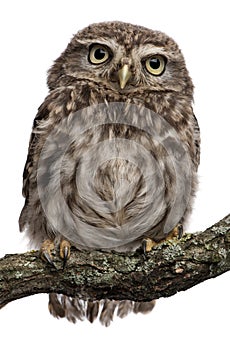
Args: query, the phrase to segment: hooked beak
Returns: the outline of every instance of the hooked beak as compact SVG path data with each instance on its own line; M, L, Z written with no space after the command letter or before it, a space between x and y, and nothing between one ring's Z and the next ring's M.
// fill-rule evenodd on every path
M129 66L126 64L124 64L124 65L118 72L119 81L121 89L124 89L126 85L132 74L131 73L129 69Z

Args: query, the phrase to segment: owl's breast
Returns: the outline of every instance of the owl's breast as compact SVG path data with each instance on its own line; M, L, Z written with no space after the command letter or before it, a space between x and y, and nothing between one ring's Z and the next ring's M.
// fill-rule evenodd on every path
M186 208L190 190L191 180L189 176L191 161L175 130L162 118L147 108L125 103L111 103L94 105L72 114L49 135L42 151L38 175L38 186L41 203L51 226L74 244L84 247L114 249L121 246L130 244L151 232L152 236L160 237L165 235L178 223Z

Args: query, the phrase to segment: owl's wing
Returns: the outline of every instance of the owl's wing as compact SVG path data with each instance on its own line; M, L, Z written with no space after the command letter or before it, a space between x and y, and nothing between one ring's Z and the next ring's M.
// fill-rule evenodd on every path
M36 147L36 135L34 131L34 126L31 134L29 143L27 159L24 167L23 176L23 182L22 193L25 198L25 202L19 217L19 227L21 232L23 231L27 223L27 216L26 214L29 203L29 195L30 181L31 175L33 171L34 155L34 151ZM40 114L38 112L37 118L41 118ZM35 125L36 123L36 119L35 117L34 124Z
M22 192L24 197L27 198L29 194L29 188L30 180L34 164L39 156L40 151L45 141L44 136L51 131L60 120L67 117L72 111L73 100L77 96L73 96L71 88L65 87L67 88L58 88L55 90L51 91L39 108L36 116L33 123L32 131L29 144L27 160L26 161L23 174L23 188ZM67 109L67 105L70 106Z
M36 116L33 123L32 131L29 143L28 153L27 158L24 169L23 176L23 184L22 193L25 198L25 203L20 216L19 221L20 230L23 231L27 221L27 215L26 213L29 202L29 198L31 189L32 188L36 187L37 175L37 164L39 160L40 153L48 135L59 121L67 117L72 111L73 99L77 97L72 95L72 89L68 88L58 88L58 89L51 91L42 104L39 108ZM68 108L67 109L67 105L72 107Z
M30 177L33 167L34 159L34 155L39 139L39 134L36 133L36 128L39 123L39 121L46 119L49 117L49 112L47 108L47 100L45 100L45 102L39 107L38 112L35 118L33 123L32 132L30 138L28 150L28 153L23 173L23 184L22 193L26 200L29 194L29 189Z
M30 138L29 144L28 151L27 159L24 167L23 176L23 182L22 193L25 198L27 198L29 193L29 180L31 171L33 164L33 148L35 137L35 135L32 131Z
M195 149L196 153L195 155L195 159L197 167L199 166L200 162L200 130L198 122L196 117L194 113L193 115L194 119L194 133Z

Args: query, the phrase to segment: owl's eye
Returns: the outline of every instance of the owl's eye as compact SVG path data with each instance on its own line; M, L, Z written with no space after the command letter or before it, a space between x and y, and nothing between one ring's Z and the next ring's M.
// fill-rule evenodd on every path
M166 61L164 57L159 55L155 55L149 58L145 61L145 64L147 71L153 75L157 76L161 75L164 71L165 69Z
M109 59L110 55L108 49L104 46L97 44L95 45L94 45L90 48L89 57L89 61L94 64L100 64L105 62Z

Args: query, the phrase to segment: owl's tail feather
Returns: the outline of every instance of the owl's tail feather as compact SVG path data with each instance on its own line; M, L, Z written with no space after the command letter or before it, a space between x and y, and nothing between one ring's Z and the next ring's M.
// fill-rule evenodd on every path
M70 321L74 323L78 320L88 319L92 323L98 316L101 323L105 326L109 326L114 316L116 308L117 310L117 316L121 318L125 317L132 311L135 313L147 313L151 311L155 305L155 300L148 302L135 302L128 300L117 301L113 300L87 301L82 300L77 298L69 297L64 295L51 293L49 296L49 310L51 314L55 317L60 318L66 317Z

